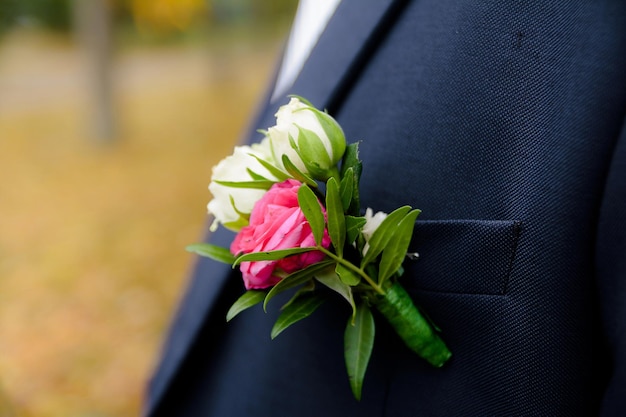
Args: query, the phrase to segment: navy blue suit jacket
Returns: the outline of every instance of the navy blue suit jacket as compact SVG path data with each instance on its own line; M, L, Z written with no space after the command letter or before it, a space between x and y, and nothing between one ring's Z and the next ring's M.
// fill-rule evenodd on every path
M408 266L402 283L439 326L454 355L443 369L434 369L406 349L381 320L361 402L352 399L343 362L343 330L348 312L339 298L270 342L269 334L280 302L271 304L268 315L253 307L226 325L224 318L229 305L244 291L239 274L226 265L200 259L164 346L162 359L149 387L145 413L150 416L318 416L551 416L626 415L626 7L624 0L581 1L457 0L343 0L290 93L297 94L330 111L343 126L349 142L361 141L363 205L387 212L405 203L422 210L411 246L422 258ZM253 129L271 127L276 109L287 100L265 104ZM211 239L226 247L234 235L220 230Z

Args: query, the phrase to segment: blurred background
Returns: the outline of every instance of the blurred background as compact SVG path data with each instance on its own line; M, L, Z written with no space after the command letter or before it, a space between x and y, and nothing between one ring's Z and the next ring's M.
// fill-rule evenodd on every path
M202 238L206 218L207 188L212 165L228 154L243 132L271 74L296 7L297 0L0 0L0 416L95 417L139 415L145 386L156 360L167 326L184 287L193 259L183 248Z

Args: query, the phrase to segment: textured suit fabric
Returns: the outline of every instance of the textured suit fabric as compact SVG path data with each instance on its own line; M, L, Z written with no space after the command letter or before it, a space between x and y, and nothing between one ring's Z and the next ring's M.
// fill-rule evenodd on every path
M268 336L280 302L272 302L267 315L253 308L226 325L223 319L228 306L242 291L241 279L226 266L200 259L165 345L163 358L149 389L146 411L149 416L365 416L625 415L626 407L626 3L622 1L466 1L426 0L393 2L374 20L360 1L344 0L291 93L302 94L337 117L350 141L361 141L362 205L386 212L406 203L422 210L411 246L422 258L408 265L402 283L439 326L454 356L443 369L433 369L403 347L383 321L378 321L376 343L360 403L352 399L343 365L342 338L348 310L340 301L327 303L314 315L270 341ZM363 46L340 58L350 63L342 67L327 53L339 38L365 21L374 28L354 38ZM279 103L267 103L255 127L268 128ZM220 231L211 240L226 246L233 235ZM341 70L335 85L324 72Z

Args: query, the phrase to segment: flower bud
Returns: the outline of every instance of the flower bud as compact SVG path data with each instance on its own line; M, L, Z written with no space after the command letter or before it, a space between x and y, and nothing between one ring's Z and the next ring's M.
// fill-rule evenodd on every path
M317 180L326 181L336 170L337 165L343 156L346 146L345 136L339 124L329 115L308 104L302 102L297 98L292 98L288 104L280 107L276 115L276 125L268 129L272 152L277 163L283 168L282 159L284 154L301 171Z
M269 139L265 138L261 143L250 146L236 146L233 154L220 161L213 169L209 189L213 196L207 207L210 214L215 217L210 229L214 231L220 223L229 230L238 231L248 224L249 216L256 202L262 198L273 182L278 182L278 179L259 162L256 157L260 158L266 161L272 161ZM241 183L249 183L254 182L251 172L260 177L267 179L265 187L262 182L256 181L261 185L257 187L247 186L241 186Z
M367 208L364 217L366 222L361 231L362 234L365 240L365 244L362 252L364 256L368 251L370 246L369 241L374 233L385 219L388 214L380 211L374 214L373 210L371 208Z

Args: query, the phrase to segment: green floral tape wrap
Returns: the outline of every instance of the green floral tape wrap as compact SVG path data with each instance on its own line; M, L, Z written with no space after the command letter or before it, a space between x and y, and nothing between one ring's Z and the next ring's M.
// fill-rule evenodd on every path
M384 296L380 295L375 298L375 306L393 327L396 332L409 348L435 367L442 367L452 354L443 341L438 335L429 322L419 311L406 291L400 284L396 283L386 291Z

